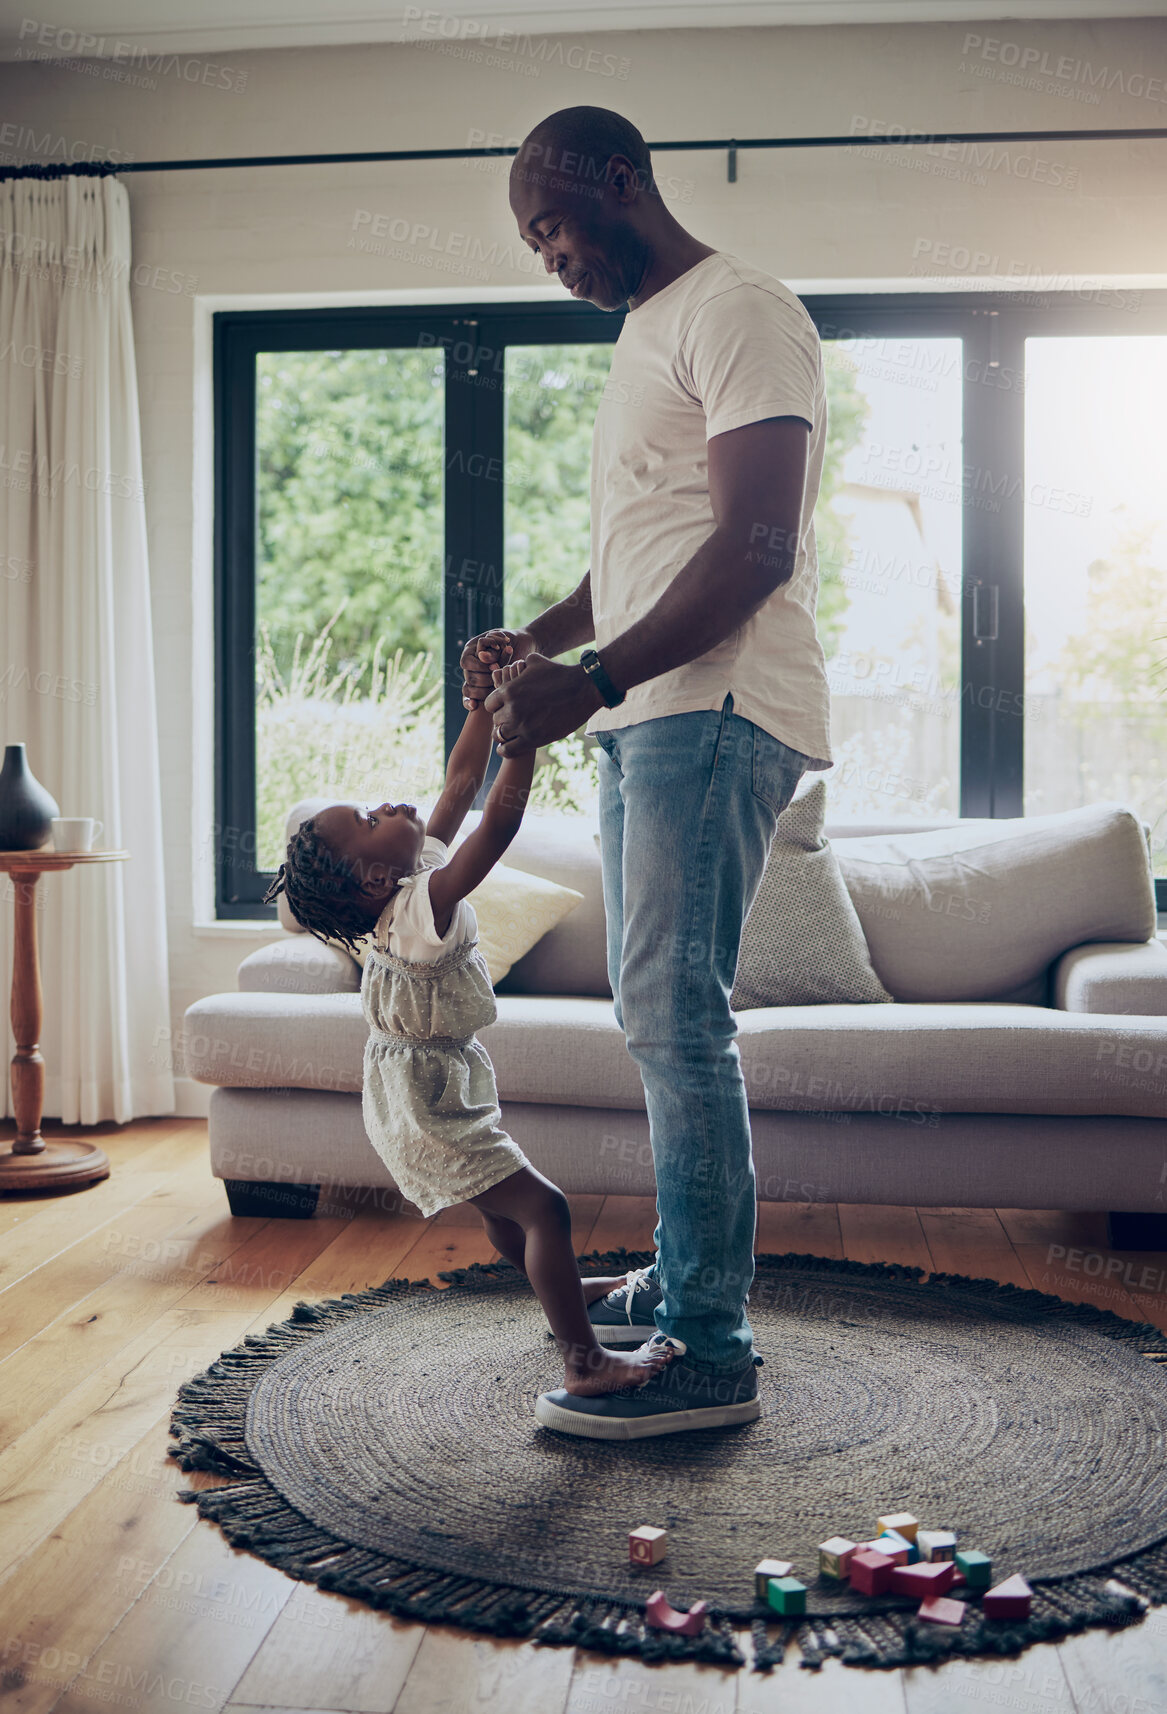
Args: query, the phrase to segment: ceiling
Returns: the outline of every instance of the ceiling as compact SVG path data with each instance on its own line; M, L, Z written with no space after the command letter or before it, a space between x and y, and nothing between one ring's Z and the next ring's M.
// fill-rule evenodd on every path
M40 53L56 50L96 58L113 56L118 42L150 52L217 53L260 48L377 43L433 39L437 35L495 38L501 32L556 34L630 30L789 25L1076 19L1167 16L1167 0L1005 0L632 0L523 0L506 7L493 0L446 0L446 4L377 5L361 0L53 0L48 40L38 45ZM0 0L0 59L27 58L36 44L27 0ZM66 46L70 30L93 40Z

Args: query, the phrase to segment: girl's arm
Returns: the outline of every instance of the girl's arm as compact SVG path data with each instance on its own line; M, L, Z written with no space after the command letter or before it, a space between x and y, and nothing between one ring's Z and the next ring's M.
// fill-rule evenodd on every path
M486 801L478 827L467 836L445 866L429 872L429 890L435 929L440 936L446 932L457 902L468 895L498 863L520 827L529 794L537 753L533 750L521 756L503 760ZM493 721L480 706L468 716L462 734L484 714L488 755ZM521 661L503 670L513 676L522 666ZM466 812L463 808L458 824ZM429 831L433 829L432 816Z
M426 833L448 845L461 826L485 778L492 746L492 716L480 704L468 714L449 757L444 787L428 819Z

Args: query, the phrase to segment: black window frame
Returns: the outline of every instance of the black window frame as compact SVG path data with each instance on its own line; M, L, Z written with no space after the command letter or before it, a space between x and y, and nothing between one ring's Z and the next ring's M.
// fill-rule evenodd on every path
M220 312L213 315L215 472L214 533L216 916L222 920L272 918L276 908L261 903L272 874L256 869L255 692L254 660L256 508L255 357L261 351L441 346L446 355L443 630L446 753L463 719L457 663L465 637L502 620L504 571L505 351L511 345L615 342L625 316L582 304L467 304ZM1139 291L1136 311L1105 300L1133 294L1099 289L1094 292L811 293L801 298L824 340L959 338L962 342L962 461L963 473L960 729L960 817L1014 817L1023 814L1024 706L1023 600L1024 346L1028 336L1167 334L1167 291ZM1002 477L1009 479L998 504L978 503L982 475L991 494ZM1158 909L1167 911L1167 880L1155 881Z

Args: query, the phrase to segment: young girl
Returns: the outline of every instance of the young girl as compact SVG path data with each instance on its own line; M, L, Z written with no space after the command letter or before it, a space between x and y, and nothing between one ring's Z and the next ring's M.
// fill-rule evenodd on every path
M334 804L301 824L265 900L284 892L295 917L316 936L352 946L371 932L373 939L361 983L362 1008L370 1029L363 1066L363 1115L368 1134L403 1194L427 1216L461 1201L475 1203L494 1246L530 1279L565 1361L565 1388L591 1396L646 1383L673 1355L663 1339L627 1354L602 1347L590 1322L572 1244L569 1207L562 1192L534 1169L502 1128L493 1068L474 1032L497 1018L493 987L478 944L476 916L466 897L500 860L520 827L533 773L535 754L503 759L477 827L451 856L448 849L485 777L492 741L492 717L481 703L470 710L449 760L444 789L425 824L412 805L386 802L372 810ZM498 684L525 668L522 660L493 669Z

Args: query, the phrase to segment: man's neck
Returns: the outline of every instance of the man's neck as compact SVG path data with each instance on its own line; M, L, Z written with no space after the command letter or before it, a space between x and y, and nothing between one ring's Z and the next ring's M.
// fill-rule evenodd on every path
M643 279L636 292L628 299L630 309L636 309L707 257L716 253L713 247L701 243L678 226L676 237L665 235L660 242L652 246L651 257Z

